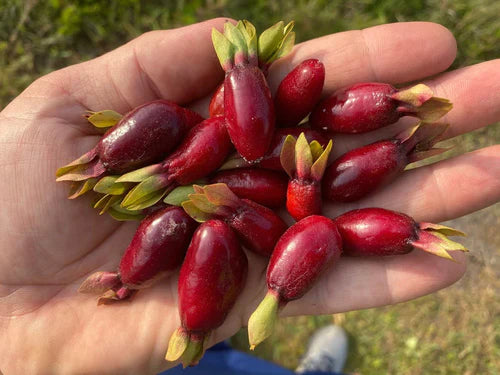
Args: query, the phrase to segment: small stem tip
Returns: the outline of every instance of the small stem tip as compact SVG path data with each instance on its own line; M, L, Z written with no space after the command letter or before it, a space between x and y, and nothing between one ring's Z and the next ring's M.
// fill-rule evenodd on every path
M272 334L280 309L279 296L272 291L268 291L264 299L250 317L248 325L248 333L250 346L250 350L254 350L254 348Z

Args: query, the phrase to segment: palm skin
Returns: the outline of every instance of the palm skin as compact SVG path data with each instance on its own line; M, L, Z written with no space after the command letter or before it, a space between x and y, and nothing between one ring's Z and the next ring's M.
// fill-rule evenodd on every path
M221 28L224 20L218 19L175 30L147 33L120 48L94 60L55 72L36 81L0 113L0 163L3 172L0 187L3 214L0 219L0 370L7 374L129 374L153 374L173 365L163 360L170 335L178 326L176 274L137 294L132 301L97 307L95 297L77 293L78 286L88 275L98 270L114 270L138 223L119 223L105 216L97 216L87 196L71 201L66 200L67 186L55 183L55 170L90 149L99 138L81 114L88 110L113 109L122 113L142 103L162 97L206 111L208 96L223 76L210 41L211 27ZM396 84L425 78L445 70L454 59L456 51L455 41L446 29L431 23L409 23L382 26L328 36L298 45L290 56L274 65L270 73L270 85L275 88L283 76L303 59L317 57L326 65L326 93L350 83L374 80ZM401 302L438 290L458 280L465 270L465 257L456 253L457 264L417 251L404 256L370 259L343 258L303 299L289 304L284 311L285 315L331 313ZM332 217L355 207L379 206L404 212L418 220L437 222L454 218L490 205L500 198L500 147L494 146L406 173L394 184L353 205L329 205L326 214ZM441 96L450 98L456 106L445 118L452 125L446 136L451 137L500 120L500 64L498 60L447 73L427 82ZM247 285L224 325L212 335L211 344L231 336L242 326L265 294L265 259L247 252L250 267ZM362 136L338 136L333 152L338 155L353 147L394 134L407 120L393 126Z

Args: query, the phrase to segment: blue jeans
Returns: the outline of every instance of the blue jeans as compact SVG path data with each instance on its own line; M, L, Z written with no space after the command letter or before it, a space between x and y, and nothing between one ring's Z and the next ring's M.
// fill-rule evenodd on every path
M294 372L275 364L233 349L223 342L214 346L207 351L198 365L184 369L183 370L181 365L164 372L158 375L251 375L291 375L295 374ZM307 372L306 375L343 375L341 374L318 372Z

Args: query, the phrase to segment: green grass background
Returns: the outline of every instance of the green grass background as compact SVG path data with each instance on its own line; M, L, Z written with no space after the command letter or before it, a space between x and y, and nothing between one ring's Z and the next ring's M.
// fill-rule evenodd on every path
M279 20L295 20L298 41L340 31L362 28L389 22L423 20L441 23L453 32L458 42L459 53L453 68L500 57L500 1L496 0L338 0L254 1L232 0L161 0L142 1L136 0L78 1L56 0L3 0L0 4L0 108L2 108L36 78L53 70L92 58L118 46L148 30L177 27L218 16L250 19L260 31ZM388 307L328 316L287 318L279 324L276 334L256 350L256 354L291 368L295 366L304 350L309 336L316 328L334 321L343 325L351 337L351 350L346 370L351 373L372 374L500 374L500 274L498 265L500 261L500 208L499 204L453 221L454 226L469 233L466 244L471 250L469 271L461 281L448 289L410 302ZM500 125L496 124L446 142L455 148L444 156L451 156L498 143L500 139ZM246 334L243 330L232 339L234 345L243 350L247 348Z

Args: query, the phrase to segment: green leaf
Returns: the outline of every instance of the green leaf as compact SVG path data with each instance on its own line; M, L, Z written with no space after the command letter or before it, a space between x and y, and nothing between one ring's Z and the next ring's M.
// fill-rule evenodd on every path
M329 156L332 148L333 143L331 139L324 151L314 163L311 168L311 178L316 181L321 181L328 163Z
M141 168L137 170L127 173L119 177L115 182L141 182L161 172L161 165L160 163Z
M297 174L298 178L309 178L311 170L313 163L313 159L310 147L304 133L301 133L298 138L295 147L295 159Z
M264 31L260 35L258 39L258 51L259 61L267 62L279 47L281 43L283 37L284 29L284 21L280 21Z
M214 47L216 53L220 63L225 72L231 69L233 65L233 60L235 53L235 47L224 35L214 28L212 31L212 40Z
M129 191L133 184L134 183L122 182L116 182L119 176L106 176L101 178L98 183L94 187L94 191L103 194L120 195L124 194Z
M182 206L188 215L192 217L195 221L202 223L211 219L212 215L203 211L196 206L192 201L186 201L182 203Z

